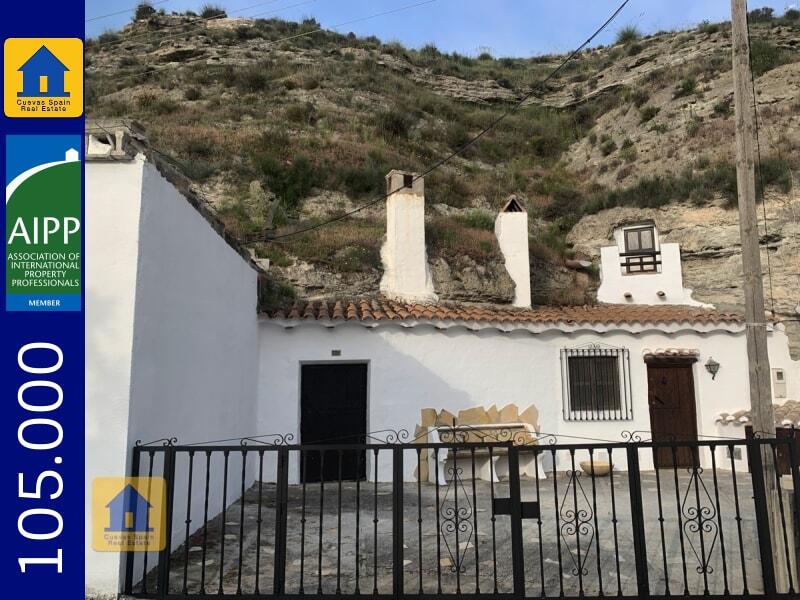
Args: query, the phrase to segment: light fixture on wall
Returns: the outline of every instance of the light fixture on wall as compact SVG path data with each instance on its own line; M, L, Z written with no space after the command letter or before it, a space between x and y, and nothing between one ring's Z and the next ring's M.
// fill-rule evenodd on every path
M720 368L720 364L712 358L711 356L705 364L705 368L711 375L713 381Z

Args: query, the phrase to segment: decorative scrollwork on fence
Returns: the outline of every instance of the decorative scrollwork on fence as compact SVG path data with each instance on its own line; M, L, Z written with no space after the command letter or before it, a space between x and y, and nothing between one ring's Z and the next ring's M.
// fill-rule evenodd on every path
M577 470L567 471L569 479L559 510L561 521L559 533L566 546L573 564L571 571L574 576L581 575L587 575L586 561L592 549L592 544L596 532L592 522L594 515L591 504L581 484L582 473Z
M284 434L276 433L267 434L243 437L239 441L240 445L245 446L250 442L258 444L274 446L278 446L291 444L294 439L294 433L288 433Z
M691 467L686 470L691 474L681 507L682 514L684 519L683 528L684 534L694 555L699 563L695 570L699 574L705 573L710 574L715 571L710 563L719 533L716 521L717 511L713 500L702 478L703 471L702 467Z
M410 435L408 430L404 429L394 430L396 429L386 429L367 433L366 437L369 441L386 444L400 444L404 443L409 439Z
M140 440L135 440L135 447L144 447L156 445L160 445L165 447L170 446L176 445L178 441L177 437L172 437L168 438L163 438L144 443Z
M468 493L463 484L463 467L451 466L446 470L450 478L441 503L440 513L442 518L440 532L451 562L449 571L464 573L466 569L465 561L467 554L467 550L470 546L473 534L473 526L472 521L473 507Z

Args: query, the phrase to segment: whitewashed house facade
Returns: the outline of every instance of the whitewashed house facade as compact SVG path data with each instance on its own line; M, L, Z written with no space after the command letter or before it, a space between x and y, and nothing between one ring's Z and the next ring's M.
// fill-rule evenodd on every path
M527 215L519 202L510 202L498 216L495 231L517 291L513 305L454 304L437 300L427 265L424 220L424 180L396 171L387 176L389 195L382 290L373 296L298 302L289 309L257 314L258 266L237 247L167 165L156 160L122 123L89 128L86 151L86 309L87 313L86 488L88 497L94 477L128 474L134 441L178 438L182 444L281 432L302 443L328 438L362 439L371 432L406 430L415 438L448 418L467 423L524 423L548 439L622 441L622 431L681 437L730 435L730 426L719 416L748 406L748 375L744 324L739 316L717 312L694 301L682 284L679 248L661 241L653 224L643 223L622 227L602 254L600 305L581 307L531 307ZM122 567L119 555L91 551L90 516L87 511L87 594L117 594ZM791 359L784 330L776 324L768 332L771 366L782 374L775 395L800 400L800 367ZM210 515L221 510L220 489L209 496ZM177 521L187 498L175 498ZM720 366L713 375L706 366ZM294 464L292 481L300 476Z

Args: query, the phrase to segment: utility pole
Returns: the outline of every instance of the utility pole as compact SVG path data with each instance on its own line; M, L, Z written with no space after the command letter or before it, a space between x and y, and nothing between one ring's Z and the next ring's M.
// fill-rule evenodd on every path
M742 254L747 349L749 372L749 386L753 431L770 438L775 438L774 412L772 404L766 321L756 205L756 195L754 165L755 100L751 72L746 0L731 0L734 97L736 133L736 161L739 217ZM771 527L776 583L779 591L786 590L787 560L778 536L782 526L777 494L782 493L778 488L773 457L769 446L762 449L767 506Z

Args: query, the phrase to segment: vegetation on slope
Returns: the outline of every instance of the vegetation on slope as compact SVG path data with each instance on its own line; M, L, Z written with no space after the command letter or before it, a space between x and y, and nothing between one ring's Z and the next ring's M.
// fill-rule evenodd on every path
M356 205L383 193L383 175L395 167L420 172L443 156L459 148L511 106L559 62L562 57L496 58L485 52L476 57L441 52L432 44L413 50L373 38L322 31L312 18L297 24L274 19L240 21L214 18L216 7L204 7L205 21L193 14L167 15L137 8L137 21L120 33L108 33L87 42L87 100L90 116L125 116L143 122L152 145L173 156L241 239L263 239L270 226L282 233L323 218L324 214L307 214L306 200L322 191L342 193ZM428 234L434 254L462 253L478 259L497 254L488 217L470 209L497 210L512 192L526 200L533 219L542 221L535 244L548 246L554 259L569 252L563 238L582 214L617 205L658 206L683 199L701 204L720 197L732 207L736 188L732 158L721 136L731 120L730 98L716 97L719 79L729 71L729 25L703 23L694 31L643 36L634 28L621 28L615 45L583 52L528 104L426 179L427 202L465 210L461 219L430 218ZM275 244L257 243L256 252L286 266L296 258L344 273L378 268L383 225L374 213ZM782 18L760 10L753 13L753 64L757 76L798 61L798 47L778 40L800 35L800 16L789 10ZM792 140L764 147L764 183L786 189L799 156ZM651 159L652 147L668 146L675 155L668 169ZM660 59L664 53L689 58L666 66ZM680 154L683 146L700 149L691 160ZM252 195L254 181L266 191L262 198ZM624 136L613 128L616 122L627 123ZM714 98L706 113L695 108Z

